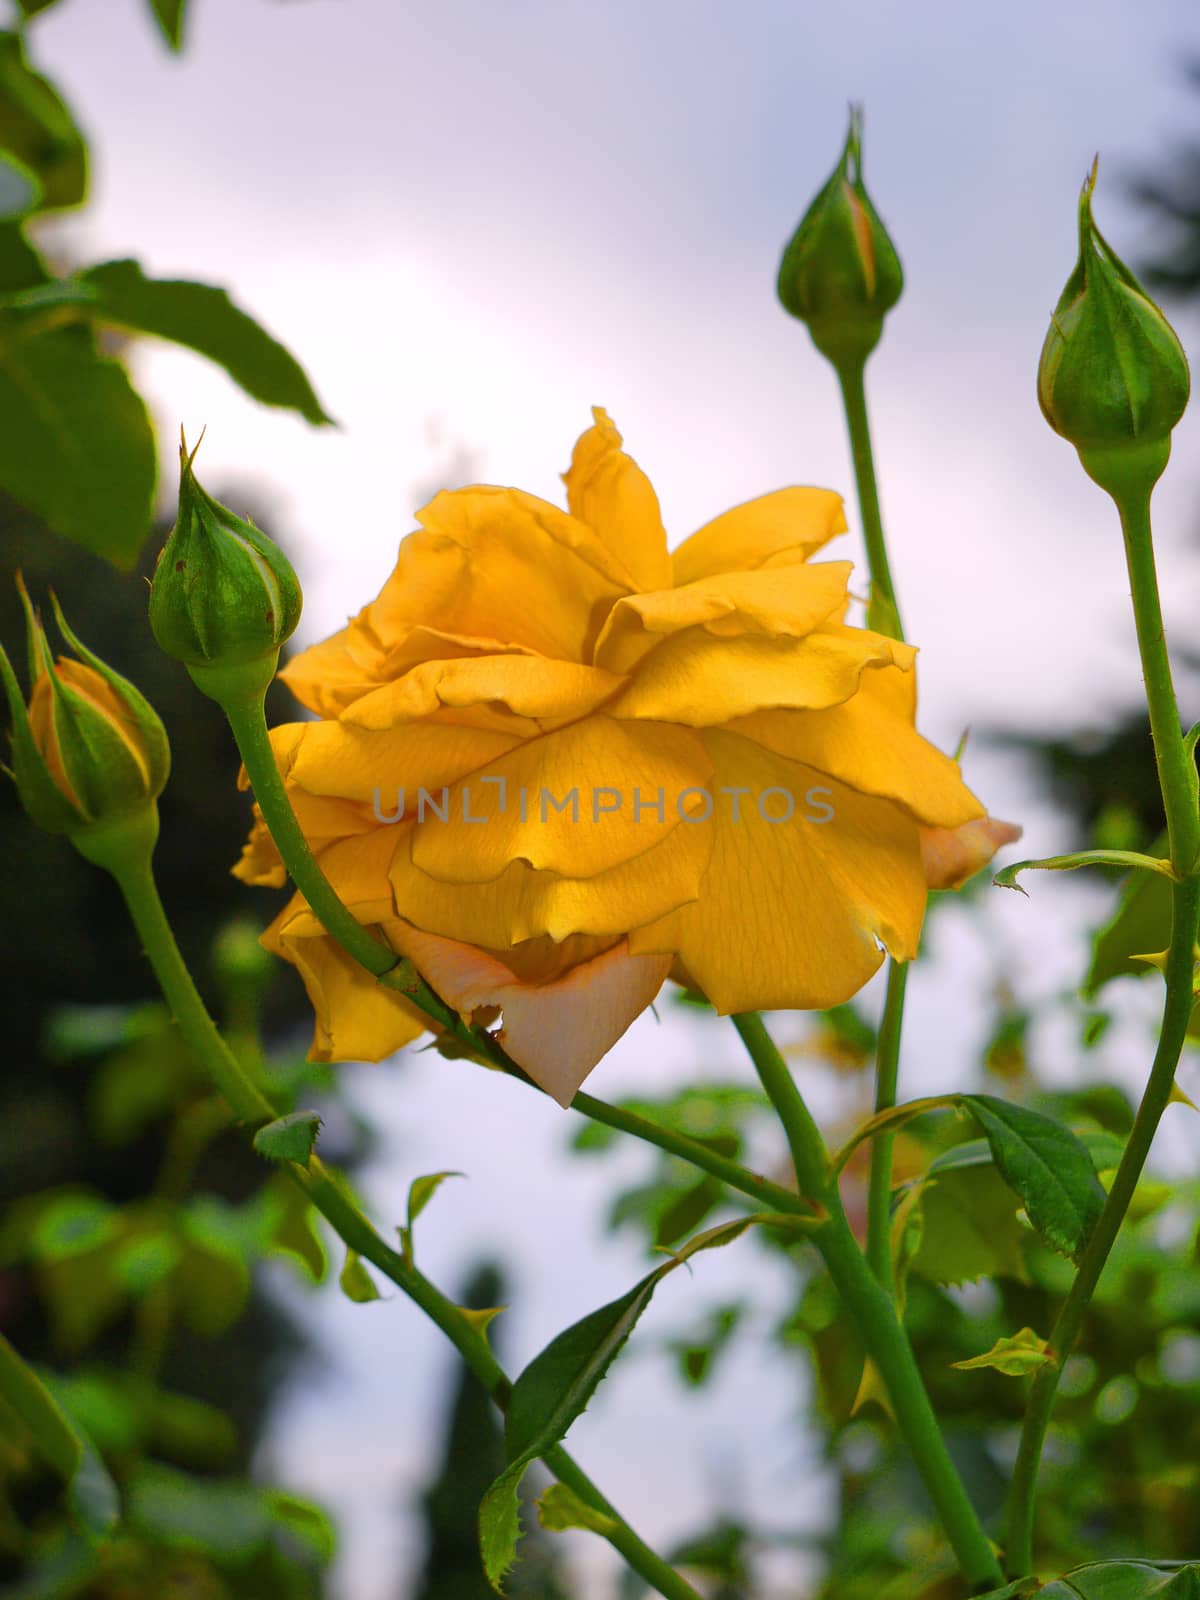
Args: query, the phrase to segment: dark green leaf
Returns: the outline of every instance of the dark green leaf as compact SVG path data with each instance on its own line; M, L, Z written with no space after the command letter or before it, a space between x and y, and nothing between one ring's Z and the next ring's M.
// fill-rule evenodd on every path
M85 198L87 187L87 156L85 142L65 103L48 81L29 66L18 34L0 31L0 147L35 173L43 190L42 203L47 209L77 205Z
M481 1503L479 1523L481 1549L487 1578L496 1589L511 1564L520 1532L518 1489L530 1462L560 1440L584 1409L627 1340L661 1279L696 1252L730 1243L763 1217L744 1217L713 1228L691 1240L674 1258L645 1277L627 1294L588 1315L556 1337L515 1380L506 1417L505 1444L510 1465L492 1484Z
M1106 1561L1090 1564L1074 1569L1037 1592L1040 1600L1200 1600L1200 1564L1136 1561Z
M317 1112L309 1110L296 1110L258 1129L253 1138L254 1148L267 1159L278 1162L291 1161L306 1166L315 1146L322 1119Z
M42 285L49 281L49 276L38 254L25 238L17 223L0 223L0 296Z
M50 8L58 0L16 0L17 7L26 18L30 18Z
M89 1537L98 1540L106 1536L118 1520L120 1509L117 1491L95 1449L71 1419L53 1392L0 1334L0 1397L15 1411L51 1464L68 1481L70 1502L77 1520Z
M295 409L313 424L331 423L304 372L294 357L253 319L234 304L224 289L187 281L146 279L137 261L125 259L101 264L81 274L79 282L91 291L91 314L136 332L157 336L188 347L223 367L237 384L260 403Z
M0 486L19 504L37 514L57 532L122 567L131 567L150 526L157 464L153 433L145 405L119 364L99 356L82 330L63 330L7 341L0 325Z
M186 0L150 0L151 10L169 47L176 52L182 48L186 4Z
M990 1096L966 1096L963 1101L979 1122L991 1147L999 1172L1020 1197L1030 1222L1048 1245L1077 1262L1103 1209L1106 1197L1087 1149L1069 1129L1040 1113Z

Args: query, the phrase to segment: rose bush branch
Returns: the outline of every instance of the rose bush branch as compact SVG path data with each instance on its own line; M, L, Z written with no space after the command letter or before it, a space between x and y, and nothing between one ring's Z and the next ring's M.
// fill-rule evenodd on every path
M1150 723L1173 867L1171 937L1164 965L1166 993L1160 1034L1146 1087L1105 1205L1048 1339L1053 1358L1039 1369L1032 1382L1010 1494L1007 1560L1010 1573L1018 1578L1033 1570L1037 1478L1045 1436L1063 1368L1081 1331L1092 1297L1131 1202L1172 1089L1194 1002L1197 928L1200 923L1200 811L1194 749L1180 722L1165 638L1150 520L1151 494L1169 459L1172 431L1187 405L1190 387L1186 357L1171 327L1095 226L1091 206L1097 171L1093 166L1079 201L1079 259L1053 316L1039 365L1039 401L1050 425L1076 446L1084 469L1114 500L1121 524Z
M1004 1580L999 1562L948 1453L918 1367L892 1297L873 1273L850 1229L825 1144L786 1063L758 1014L745 1014L733 1020L786 1132L801 1191L822 1208L825 1217L807 1236L820 1254L883 1380L900 1429L949 1540L963 1574L974 1587L997 1586Z
M899 301L904 278L898 255L868 195L862 178L861 111L853 106L846 140L839 164L806 213L785 250L778 277L778 295L785 309L807 325L816 347L831 363L838 379L851 449L859 509L870 577L867 625L888 637L903 640L904 636L881 515L865 389L865 365L882 336L885 315ZM873 1144L868 1193L868 1257L878 1280L890 1291L892 1284L891 1220L893 1137L884 1133ZM890 957L883 1013L877 1037L875 1073L875 1111L895 1105L908 964Z

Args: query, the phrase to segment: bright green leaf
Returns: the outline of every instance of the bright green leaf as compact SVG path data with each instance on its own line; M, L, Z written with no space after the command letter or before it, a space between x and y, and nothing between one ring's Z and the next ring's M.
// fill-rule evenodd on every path
M926 1180L920 1191L920 1236L911 1260L911 1269L926 1280L941 1284L959 1284L985 1277L1006 1276L1025 1282L1027 1276L1021 1247L1026 1231L1017 1218L1018 1200L991 1163L942 1171Z
M85 197L87 189L87 154L84 140L66 105L49 81L29 66L19 35L0 30L0 147L36 174L43 190L42 203L47 209L78 205Z
M606 1536L617 1530L618 1524L614 1518L589 1506L567 1484L555 1483L548 1487L536 1503L539 1520L542 1527L549 1531L562 1531L580 1529Z
M0 479L0 487L19 504L37 514L57 532L121 567L131 567L150 526L157 465L154 438L146 408L119 363L99 356L83 330L62 330L9 341L0 322Z
M288 350L231 301L225 289L188 281L147 279L136 261L123 258L93 267L81 274L78 281L88 292L87 304L91 315L139 333L157 336L189 348L221 366L244 391L260 403L294 409L315 425L331 423L302 368Z
M303 1544L322 1565L329 1563L336 1553L337 1544L336 1532L327 1514L319 1506L280 1490L267 1490L263 1497L265 1505L278 1523Z
M81 1191L70 1191L55 1197L40 1214L30 1236L30 1254L38 1261L52 1261L90 1253L114 1239L121 1227L120 1214L117 1208L103 1198Z
M254 1148L267 1159L278 1162L289 1161L306 1166L315 1146L322 1119L317 1112L309 1110L296 1110L258 1129L253 1138Z
M443 1182L450 1178L466 1176L460 1172L447 1170L421 1176L412 1181L409 1189L407 1207L407 1222L410 1229Z
M380 1299L380 1292L355 1251L348 1249L345 1264L339 1277L339 1284L344 1294L354 1303L368 1303Z
M990 1350L978 1356L952 1363L953 1368L965 1370L994 1369L1009 1376L1026 1376L1051 1360L1048 1345L1027 1326L1014 1335L998 1339Z
M963 1102L981 1124L1002 1177L1020 1197L1030 1221L1045 1242L1069 1258L1078 1262L1103 1208L1106 1198L1087 1148L1067 1128L1040 1113L990 1096L965 1096Z

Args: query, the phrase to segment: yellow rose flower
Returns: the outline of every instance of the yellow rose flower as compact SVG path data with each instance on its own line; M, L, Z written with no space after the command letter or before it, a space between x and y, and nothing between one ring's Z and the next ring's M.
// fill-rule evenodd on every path
M361 923L374 925L465 1018L502 1023L504 1048L562 1104L671 975L700 989L719 1011L831 1007L857 992L885 958L915 955L927 896L921 830L955 830L985 815L952 761L916 733L913 648L845 623L850 564L809 559L846 526L838 494L794 486L746 503L708 523L670 555L655 493L606 414L597 409L565 475L568 511L511 488L477 487L439 494L422 512L379 596L333 637L299 655L282 675L317 719L274 729L273 748L303 829L333 885ZM314 1052L321 1059L381 1059L419 1035L428 1021L342 954L297 895L266 932L266 944L301 970L317 1015ZM258 821L237 870L249 882L283 882L282 865Z

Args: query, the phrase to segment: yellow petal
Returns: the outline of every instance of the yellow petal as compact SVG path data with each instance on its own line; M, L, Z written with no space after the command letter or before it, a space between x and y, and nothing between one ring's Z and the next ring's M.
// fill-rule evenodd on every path
M378 678L351 652L350 644L355 635L355 624L351 623L329 638L309 647L290 658L278 674L300 703L319 716L337 718L346 707L378 685Z
M747 636L733 639L715 639L702 629L690 629L663 642L641 665L628 689L606 708L611 716L685 724L694 727L712 726L772 708L822 708L841 703L854 696L867 669L902 659L908 647L858 629L823 629L804 638Z
M287 881L287 873L258 807L255 805L251 831L243 847L240 858L231 870L233 875L248 884L277 888L283 887Z
M1018 840L1023 832L1020 826L984 815L955 828L924 828L920 829L922 858L927 884L932 889L958 889L988 863L999 849Z
M681 587L622 599L614 606L596 645L596 664L618 674L631 672L664 638L697 626L711 635L723 637L746 635L803 637L835 615L839 622L847 603L847 583L852 567L846 562L799 566L776 572L739 572L706 578Z
M321 1061L377 1061L387 1058L416 1038L429 1026L428 1019L392 990L383 987L321 930L298 895L263 935L263 945L298 967L315 1014L315 1027L310 1059Z
M586 715L620 690L622 679L594 667L527 654L509 654L430 661L417 666L398 679L360 699L344 713L343 723L378 730L450 710L482 709L493 717L498 709L511 713L518 720L512 725L530 737Z
M654 998L666 976L671 957L660 955L631 956L624 941L544 984L520 980L498 956L414 929L388 928L391 941L411 959L434 989L468 1021L478 1012L499 1008L504 1015L499 1040L512 1058L561 1105L567 1107L589 1072Z
M712 830L690 823L671 829L660 842L623 863L584 879L536 870L520 860L509 863L494 881L483 884L445 883L416 867L411 858L411 830L407 825L389 866L397 913L416 926L445 937L500 950L544 935L557 942L577 934L615 937L697 899L712 847Z
M360 728L343 722L318 722L305 725L306 735L297 751L291 775L293 783L312 794L338 797L378 808L381 817L390 818L402 795L407 811L415 809L422 789L440 797L441 788L477 770L491 771L496 759L521 742L516 736L435 721L422 721L379 731Z
M916 732L913 721L915 673L884 665L862 673L855 693L829 709L759 711L731 722L729 730L753 739L776 753L818 769L863 792L899 801L920 824L953 829L982 815L983 807L962 781L959 765ZM846 630L847 634L862 638L858 630Z
M630 936L632 951L673 951L719 1012L783 1008L826 1008L849 999L871 976L884 959L877 940L899 959L911 959L916 950L926 899L917 828L895 804L859 794L818 771L775 757L753 742L712 729L702 736L714 762L714 784L723 803L713 818L714 849L699 901ZM770 789L787 790L795 807L790 821L768 822L762 816L787 816L786 798ZM740 786L738 819L733 820L733 798L720 790Z
M734 508L705 525L677 548L673 555L674 583L684 585L711 574L751 570L802 562L831 539L847 530L841 496L832 491L809 487L790 487L752 500Z
M394 644L419 624L469 637L497 639L565 660L586 660L612 602L629 591L629 582L590 528L543 500L509 489L481 487L439 494L418 516L423 527L401 543L396 569L370 610L370 625L380 640Z
M622 436L602 408L593 408L594 425L578 439L565 479L569 512L596 532L629 579L631 587L642 590L662 589L672 585L672 569L657 497L649 481L636 462L622 451Z
M680 814L702 804L692 792L705 786L710 770L709 759L695 734L683 728L620 723L598 714L515 748L466 781L449 787L446 821L431 813L415 827L411 859L425 872L450 883L487 883L499 877L513 860L575 878L589 878L649 849L680 823Z

